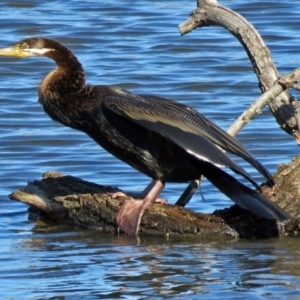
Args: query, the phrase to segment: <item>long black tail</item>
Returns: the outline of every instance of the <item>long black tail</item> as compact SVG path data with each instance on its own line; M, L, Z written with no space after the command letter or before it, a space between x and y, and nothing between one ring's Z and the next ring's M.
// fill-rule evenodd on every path
M233 177L217 167L209 163L208 162L206 167L202 169L203 175L215 186L223 193L234 202L241 207L247 210L260 217L268 219L287 220L289 217L284 211L275 204L264 198L261 194L256 191L249 188L238 181Z

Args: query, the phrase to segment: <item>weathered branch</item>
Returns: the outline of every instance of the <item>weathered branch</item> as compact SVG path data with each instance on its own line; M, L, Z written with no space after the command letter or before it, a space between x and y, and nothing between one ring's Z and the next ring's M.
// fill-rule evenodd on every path
M290 87L294 87L294 83L300 81L300 68L299 68L281 77L278 82L274 84L271 88L264 93L247 108L235 121L229 128L227 131L230 135L235 136L244 126L250 122L250 120L260 113L264 106L267 105L287 88ZM293 102L295 107L295 104L300 102ZM300 125L300 120L296 123ZM295 115L299 115L296 112ZM300 128L298 128L300 133Z
M284 234L299 234L300 208L300 156L287 166L282 164L274 177L277 183L276 190L271 190L268 186L263 186L262 190L265 197L276 203L292 216L291 220L286 221L284 226L279 222L261 219L235 205L230 208L209 214L196 213L184 208L173 205L157 204L152 206L143 217L140 230L141 234L151 234L197 236L212 236L219 237L226 236L254 238L265 237L272 237ZM116 232L117 228L115 217L123 199L112 199L109 194L115 192L115 188L95 184L70 176L64 176L58 173L47 172L42 180L28 183L26 187L10 195L11 199L28 204L36 210L41 211L51 218L61 222L75 224L108 232Z
M270 54L270 52L263 40L251 23L250 23L239 14L229 9L219 5L216 0L198 0L198 5L197 9L193 11L189 18L183 23L178 26L182 35L194 30L195 28L213 25L224 27L236 37L244 47L252 64L260 83L260 88L263 93L268 90L279 80L279 75ZM293 134L295 130L298 131L297 121L295 117L295 109L292 103L293 99L288 90L285 90L272 100L269 104L270 109L280 126L290 134Z

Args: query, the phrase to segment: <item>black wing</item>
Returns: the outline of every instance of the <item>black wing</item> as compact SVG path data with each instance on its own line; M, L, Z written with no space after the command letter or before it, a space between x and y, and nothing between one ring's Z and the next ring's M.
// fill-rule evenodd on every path
M260 172L268 181L271 185L275 185L274 181L272 176L264 166L257 160L240 144L238 140L233 137L216 125L195 110L189 107L179 103L162 98L150 95L144 95L142 96L154 103L157 103L162 106L171 109L180 113L180 111L184 114L188 114L189 120L194 124L201 130L201 134L220 147L225 150L242 158L250 164Z
M234 162L214 144L214 139L218 138L215 132L213 140L208 138L210 136L207 132L207 122L201 121L200 115L190 108L172 101L162 100L160 98L147 96L144 97L127 93L120 93L120 96L107 96L102 104L110 110L119 115L127 118L132 121L169 139L192 155L202 160L210 162L220 167L226 166L245 177L256 187L258 187L256 183L246 171ZM222 132L219 128L215 126L218 130ZM231 139L235 140L229 136Z

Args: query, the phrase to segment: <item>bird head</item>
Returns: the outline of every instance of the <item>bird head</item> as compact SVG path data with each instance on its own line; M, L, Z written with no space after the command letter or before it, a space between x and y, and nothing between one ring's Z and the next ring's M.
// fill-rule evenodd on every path
M32 37L34 38L30 38L24 39L8 47L0 49L0 55L5 56L27 57L34 56L46 56L46 54L54 50L53 48L49 47L51 45L47 45L47 41L49 40L41 37Z

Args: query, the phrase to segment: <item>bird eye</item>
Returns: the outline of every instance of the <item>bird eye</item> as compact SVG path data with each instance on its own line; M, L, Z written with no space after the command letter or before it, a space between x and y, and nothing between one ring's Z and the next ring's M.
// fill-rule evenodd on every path
M27 43L25 42L23 42L20 46L20 48L24 49L29 48Z
M22 42L22 43L17 44L14 46L15 48L20 50L29 48L27 43L26 42Z

